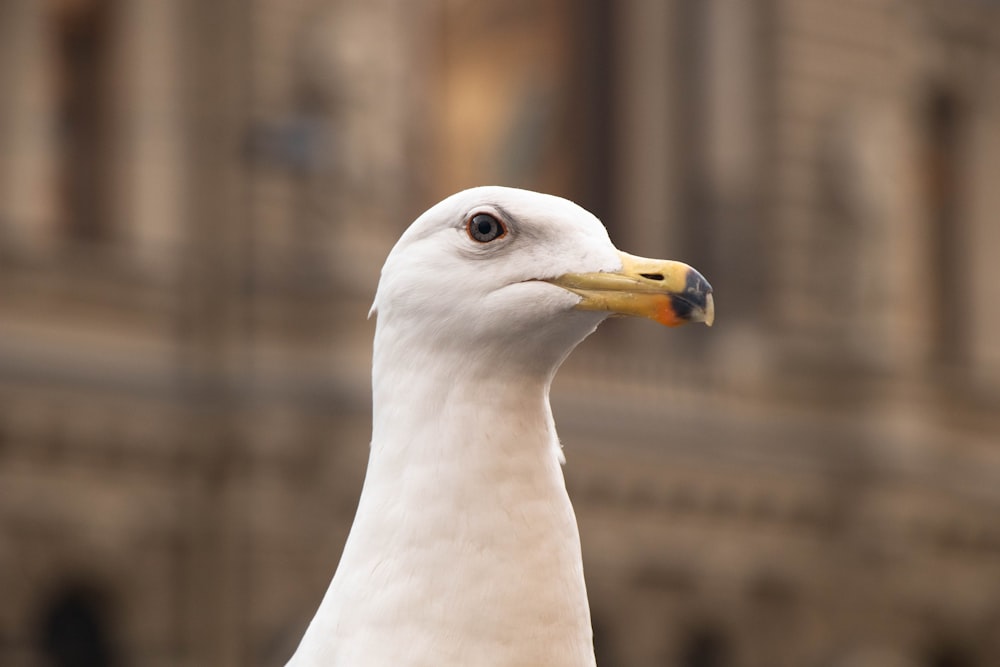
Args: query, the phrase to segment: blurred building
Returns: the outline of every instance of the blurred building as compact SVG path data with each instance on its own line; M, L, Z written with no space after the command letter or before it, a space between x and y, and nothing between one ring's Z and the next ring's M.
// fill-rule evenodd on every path
M567 195L601 215L619 246L642 255L681 258L703 270L716 287L717 327L667 331L643 322L610 321L569 359L552 396L583 539L600 665L634 667L984 667L1000 664L1000 37L1000 4L986 0L420 0L178 0L6 0L0 14L0 665L276 665L286 660L323 595L350 525L368 454L370 322L365 318L382 260L401 230L428 205L462 187L497 181Z

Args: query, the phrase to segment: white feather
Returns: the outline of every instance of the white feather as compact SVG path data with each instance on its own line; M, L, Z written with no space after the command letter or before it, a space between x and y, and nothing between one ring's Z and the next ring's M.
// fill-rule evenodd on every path
M404 233L385 263L372 312L377 314L373 367L373 429L369 465L357 515L333 580L289 667L515 666L580 667L595 664L578 529L560 466L561 451L549 406L549 388L556 370L572 349L596 328L606 314L572 310L579 297L540 280L568 273L620 269L621 261L602 224L593 216L568 200L510 188L486 187L460 192L428 210ZM476 212L488 212L507 222L505 237L484 245L469 238L464 223Z

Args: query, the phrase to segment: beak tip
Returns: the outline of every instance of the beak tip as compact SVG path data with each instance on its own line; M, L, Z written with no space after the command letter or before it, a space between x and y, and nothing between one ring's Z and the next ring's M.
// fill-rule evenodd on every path
M616 271L589 273L568 273L545 281L576 294L580 299L573 309L606 312L616 314L647 317L666 326L675 327L687 323L702 322L711 328L715 319L715 308L711 285L697 270L684 263L667 260L652 260L621 253L623 267Z

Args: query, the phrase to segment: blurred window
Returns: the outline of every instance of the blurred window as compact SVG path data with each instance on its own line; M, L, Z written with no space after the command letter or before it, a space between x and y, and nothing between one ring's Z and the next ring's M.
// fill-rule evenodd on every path
M615 107L616 98L614 81L617 65L614 57L616 46L614 39L616 27L615 5L611 0L586 0L580 8L581 29L573 32L577 37L575 62L577 63L575 97L568 106L570 113L582 117L569 147L578 170L572 198L600 218L608 228L612 238L621 237L615 210L614 173Z
M930 252L928 259L933 270L931 283L936 291L929 309L933 318L932 348L935 361L947 363L958 363L963 361L962 355L966 320L965 286L962 257L963 228L960 217L961 201L961 146L964 116L960 99L948 89L932 89L926 99L923 118L925 172L924 193L929 226L928 232Z
M101 240L108 235L109 144L108 140L111 62L109 50L112 11L110 0L49 0L49 31L52 47L58 148L57 185L60 217L66 231L73 238L84 240Z
M676 172L680 177L677 218L684 225L683 254L686 259L708 275L715 275L712 247L716 241L715 210L708 156L709 70L709 57L713 36L710 21L710 3L700 0L682 0L677 5L672 35L675 46L676 73L676 144L679 163Z

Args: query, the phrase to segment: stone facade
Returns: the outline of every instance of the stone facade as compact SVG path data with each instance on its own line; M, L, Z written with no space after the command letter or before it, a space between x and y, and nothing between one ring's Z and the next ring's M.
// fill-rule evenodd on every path
M995 257L1000 241L1000 7L975 0L605 0L375 1L322 0L12 0L0 5L0 586L0 665L275 665L290 655L334 571L363 479L369 428L370 304L382 259L401 230L428 205L461 187L498 181L568 195L603 216L620 247L640 254L680 258L702 269L717 289L717 327L666 331L644 322L610 321L570 358L553 388L553 405L569 461L565 471L581 527L601 666L764 667L985 667L1000 663L1000 275Z

